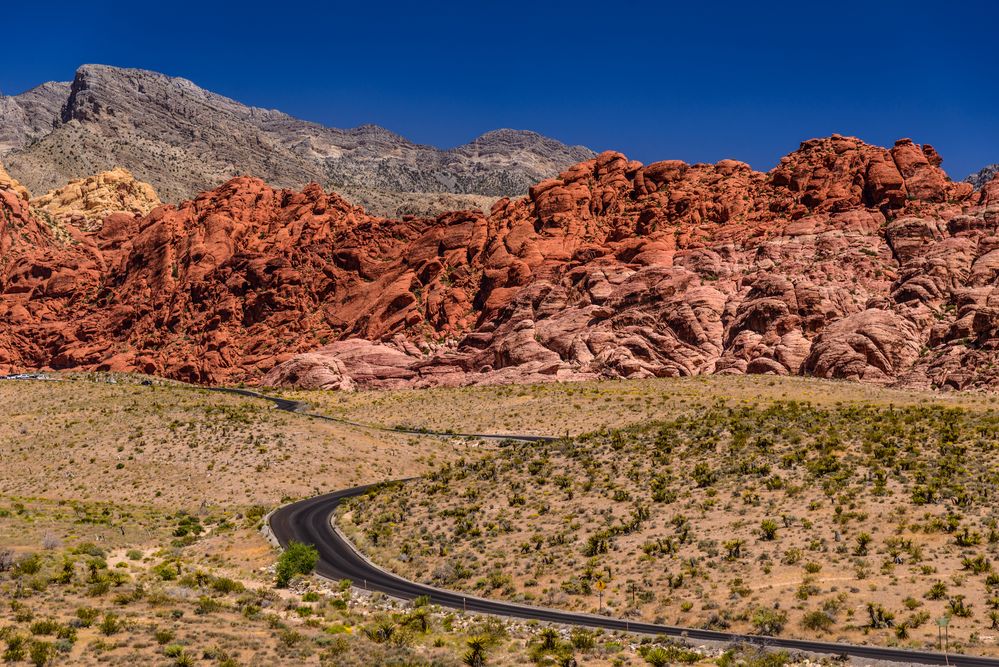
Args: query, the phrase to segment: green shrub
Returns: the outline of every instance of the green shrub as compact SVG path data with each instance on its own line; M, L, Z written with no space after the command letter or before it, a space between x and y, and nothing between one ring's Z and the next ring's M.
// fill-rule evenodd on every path
M100 614L99 610L88 607L81 607L76 610L76 615L79 620L82 627L88 628L92 626Z
M751 622L757 634L763 635L774 636L778 635L782 632L787 621L787 613L784 611L765 608L758 608L752 615Z
M834 620L826 611L816 610L805 614L802 620L802 627L808 630L826 632L833 626Z
M124 625L120 618L116 614L110 613L106 613L99 625L100 632L106 636L109 636L115 634L121 631Z
M319 558L318 552L314 546L296 542L292 542L279 558L276 569L277 587L287 587L293 577L297 575L307 575L314 570Z

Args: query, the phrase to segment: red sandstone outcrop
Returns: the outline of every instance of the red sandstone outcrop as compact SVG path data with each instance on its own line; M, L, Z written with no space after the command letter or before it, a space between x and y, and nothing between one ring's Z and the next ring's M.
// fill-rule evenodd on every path
M199 382L241 381L338 389L727 373L807 374L889 384L993 387L999 336L999 182L977 191L949 180L934 149L901 139L890 151L843 136L806 141L766 175L730 159L708 166L669 161L643 165L610 151L532 187L527 198L497 201L488 215L458 211L433 218L378 219L313 185L298 193L270 188L257 179L239 178L178 207L161 207L142 217L117 214L67 244L34 219L13 192L0 201L24 233L0 235L5 260L0 278L0 369L79 367L149 372Z

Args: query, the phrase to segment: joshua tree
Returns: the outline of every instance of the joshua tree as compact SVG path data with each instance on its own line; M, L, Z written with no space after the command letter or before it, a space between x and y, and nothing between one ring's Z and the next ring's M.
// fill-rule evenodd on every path
M558 647L559 633L553 628L544 628L539 635L541 642L540 647L546 651L550 651L554 650Z
M863 532L856 537L857 547L854 553L858 556L863 556L868 554L869 546L873 540L869 533Z
M741 558L742 554L742 548L744 544L744 540L737 539L733 540L727 541L724 544L727 554L727 558L730 560L735 560Z
M775 540L777 536L778 526L777 522L771 519L766 519L761 522L761 535L763 540L770 541Z
M894 626L894 614L886 609L880 604L870 603L867 606L870 622L869 626L874 629L889 628Z
M472 637L467 642L468 650L463 657L463 663L468 667L483 667L486 663L485 658L487 648L489 641L486 637Z
M654 647L645 652L644 658L647 663L653 667L664 667L671 663L671 656L663 647Z

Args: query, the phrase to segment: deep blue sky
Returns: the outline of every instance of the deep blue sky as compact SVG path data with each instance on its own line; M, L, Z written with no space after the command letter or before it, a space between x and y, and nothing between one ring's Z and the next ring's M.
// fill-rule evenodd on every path
M903 136L936 145L950 174L959 179L987 163L999 162L999 51L996 46L999 3L874 0L830 2L715 2L696 0L676 4L656 1L572 2L466 0L459 3L361 0L349 3L276 0L234 3L78 1L6 4L0 13L4 28L0 51L0 90L11 95L50 79L69 80L77 65L90 62L145 68L186 77L202 86L251 104L280 109L297 116L342 128L374 122L420 142L452 147L497 127L527 128L599 150L616 149L644 162L677 157L691 162L735 158L765 170L805 139L840 131L884 146Z

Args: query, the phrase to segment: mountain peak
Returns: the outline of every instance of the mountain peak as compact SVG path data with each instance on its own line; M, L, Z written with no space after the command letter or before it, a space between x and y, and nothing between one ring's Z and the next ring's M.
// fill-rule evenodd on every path
M450 195L495 197L524 195L530 185L594 154L583 147L570 147L532 132L503 130L487 133L470 144L451 151L419 145L381 126L366 124L346 131L293 118L279 111L253 107L202 88L190 80L141 69L87 63L78 68L72 84L57 84L32 96L0 99L0 150L12 175L35 192L47 192L70 181L124 166L140 180L151 184L165 201L180 202L242 174L256 176L276 187L299 188L310 182L341 191L374 212L385 215L397 213L411 198L429 194L438 201L455 201Z
M968 176L964 181L971 184L975 190L980 190L999 175L999 163L995 163L987 166L975 173Z

